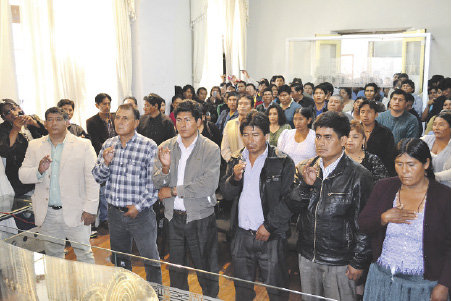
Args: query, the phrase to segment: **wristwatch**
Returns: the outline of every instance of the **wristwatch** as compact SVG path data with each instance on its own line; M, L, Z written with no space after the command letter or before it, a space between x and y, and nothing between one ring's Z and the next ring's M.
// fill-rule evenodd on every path
M170 192L171 190L171 195L172 197L176 197L177 195L176 191L175 190L176 187L171 187Z

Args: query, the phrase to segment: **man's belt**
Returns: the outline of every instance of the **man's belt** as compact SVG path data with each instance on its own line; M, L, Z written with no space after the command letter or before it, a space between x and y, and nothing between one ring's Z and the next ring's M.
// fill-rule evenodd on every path
M47 207L49 207L55 210L58 210L62 209L62 206L58 206L50 205Z
M238 229L242 231L243 232L244 232L253 236L256 236L257 231L252 230L248 229L244 229L239 227Z
M173 212L173 214L182 215L187 215L187 212L182 210L178 210L174 209Z
M111 204L108 205L120 211L125 213L128 212L128 207L123 207L115 206Z

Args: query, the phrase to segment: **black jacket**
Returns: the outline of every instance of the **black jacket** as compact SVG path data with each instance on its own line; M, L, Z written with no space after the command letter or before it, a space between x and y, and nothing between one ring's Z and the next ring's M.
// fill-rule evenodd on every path
M396 148L395 146L394 137L390 129L382 125L375 121L375 126L370 135L368 139L366 145L366 150L370 153L377 155L382 161L388 171L389 175L391 176L395 175L394 161Z
M25 156L26 151L28 147L28 141L23 134L19 133L14 144L10 148L10 142L9 135L12 129L12 124L5 120L0 126L0 156L6 158L5 174L14 190L16 196L22 195L34 189L34 184L24 184L19 180L18 171L21 166ZM28 129L34 139L39 138L47 134L47 131L42 123L38 119L33 117L38 123L40 127L28 126Z
M357 269L364 269L368 267L372 256L369 238L359 230L358 217L373 187L372 174L361 165L356 163L344 154L336 167L327 178L323 180L322 169L318 166L319 173L313 186L305 185L301 175L302 166L308 164L312 166L319 163L318 157L301 162L297 167L297 172L294 186L288 197L287 203L292 212L301 213L298 225L299 234L297 246L299 254L308 259L320 264L341 266L350 265Z
M286 238L289 231L289 223L291 215L284 200L285 195L289 192L289 189L293 181L295 170L294 162L289 156L272 146L268 145L268 154L260 175L260 194L264 219L264 227L271 233L270 239L279 237ZM234 200L231 212L231 230L235 231L238 226L238 203L243 186L243 180L236 182L233 177L233 167L239 162L243 149L234 153L228 163L226 173L221 182L220 186L225 199Z
M96 114L88 119L86 122L86 126L89 137L90 135L91 142L95 150L97 155L98 155L101 149L103 144L109 137L108 131L107 127L105 123L101 118L99 114ZM112 119L114 125L115 114L111 112L110 116Z
M175 128L174 130L174 125L169 117L160 114L154 118L149 115L141 115L140 120L137 130L138 133L153 140L158 146L164 141L170 139L176 135Z

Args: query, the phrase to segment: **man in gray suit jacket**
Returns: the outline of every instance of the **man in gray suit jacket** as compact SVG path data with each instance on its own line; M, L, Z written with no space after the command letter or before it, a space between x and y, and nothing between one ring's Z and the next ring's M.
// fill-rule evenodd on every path
M176 125L179 135L162 143L159 148L159 160L155 164L153 180L155 186L159 191L159 198L164 203L168 234L170 262L181 265L187 265L188 259L185 254L188 248L195 268L217 273L219 269L217 257L217 231L214 210L216 203L215 191L218 185L220 169L220 149L215 143L198 133L198 127L202 121L202 112L199 104L192 101L184 101L175 109ZM219 290L218 277L198 272L198 279L204 295L216 297ZM171 286L188 291L187 270L170 269Z

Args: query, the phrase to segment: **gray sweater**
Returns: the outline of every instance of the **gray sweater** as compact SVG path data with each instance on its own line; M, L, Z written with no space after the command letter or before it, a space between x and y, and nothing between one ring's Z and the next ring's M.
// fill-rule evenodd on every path
M183 185L177 185L178 164L181 157L181 151L177 140L177 136L163 142L160 147L169 148L171 156L170 170L168 174L163 174L160 161L156 159L154 166L153 182L157 190L163 187L176 187L178 196L182 198L187 212L187 223L191 221L202 219L209 216L214 213L214 207L216 203L215 191L218 186L220 171L220 151L218 146L210 140L199 134L193 150L187 160L186 165ZM169 220L173 218L174 200L174 196L163 200L165 211L165 217Z
M392 117L390 110L380 113L376 119L381 125L385 126L391 130L393 134L396 146L401 139L406 138L419 138L420 136L417 118L413 115L405 111L401 116L397 117ZM381 142L384 143L384 141Z

